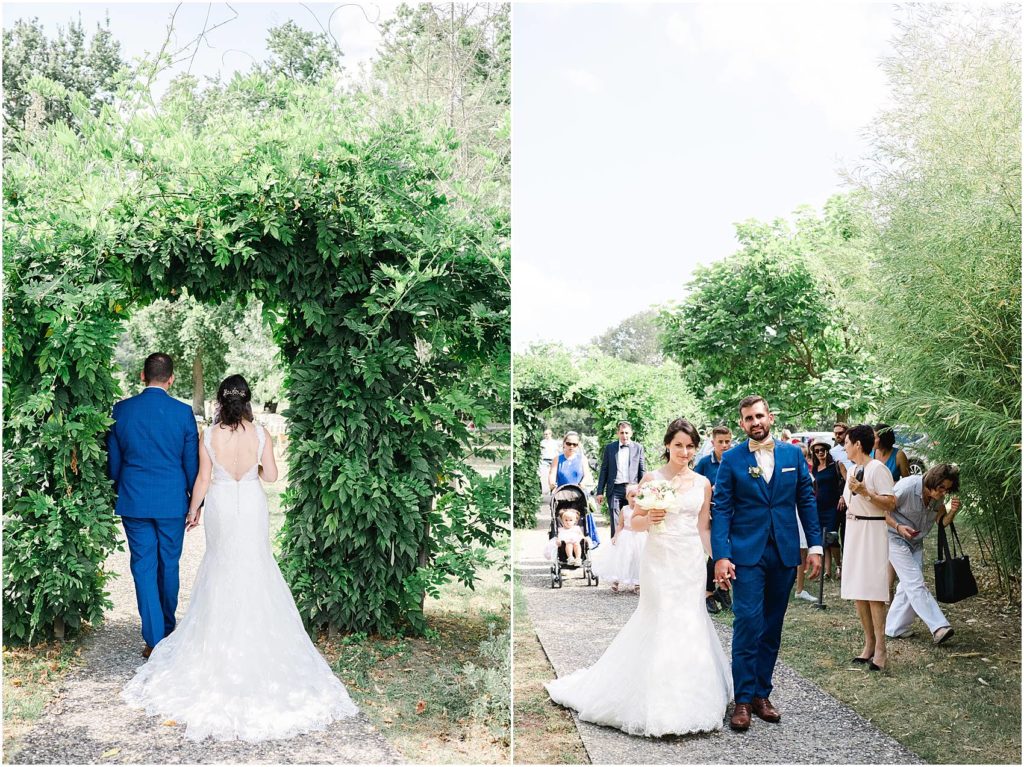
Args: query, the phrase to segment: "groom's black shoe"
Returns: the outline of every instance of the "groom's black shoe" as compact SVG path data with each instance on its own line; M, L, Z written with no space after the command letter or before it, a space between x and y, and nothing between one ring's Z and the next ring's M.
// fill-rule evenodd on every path
M729 722L730 728L737 731L745 731L749 728L751 720L751 703L736 703Z
M752 704L753 711L758 717L767 722L776 723L780 721L781 715L779 711L773 706L768 698L754 697Z
M142 657L148 660L153 650L152 646L146 645L142 652Z

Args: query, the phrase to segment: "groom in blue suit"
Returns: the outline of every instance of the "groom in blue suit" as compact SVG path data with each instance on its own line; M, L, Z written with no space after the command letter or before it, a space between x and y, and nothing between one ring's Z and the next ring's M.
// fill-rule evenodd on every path
M182 550L189 499L198 471L198 433L191 407L171 397L167 391L174 381L172 360L167 354L157 353L147 357L141 377L147 386L140 394L116 403L113 409L114 424L107 438L110 474L117 495L116 512L121 517L130 551L130 566L134 581L145 646L142 655L147 658L157 643L174 629L179 586L179 561Z
M808 544L808 576L813 580L820 570L822 549L820 530L812 482L804 455L796 446L771 439L770 432L774 419L767 402L760 396L749 396L739 403L740 424L749 438L723 454L714 489L714 515L711 522L711 540L716 582L727 589L734 580L732 660L735 706L729 725L735 730L748 730L752 712L765 721L778 722L781 716L769 700L772 689L772 676L780 646L783 621L800 558L800 544L796 516L800 518Z

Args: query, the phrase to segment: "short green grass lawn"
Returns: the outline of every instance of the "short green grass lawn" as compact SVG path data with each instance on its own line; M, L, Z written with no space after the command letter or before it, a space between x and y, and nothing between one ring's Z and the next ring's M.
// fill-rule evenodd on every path
M420 763L451 763L508 764L510 756L509 685L511 654L509 643L509 585L500 566L489 569L473 591L453 583L444 588L440 599L427 602L426 613L432 632L427 638L407 637L388 639L355 635L323 643L319 646L346 685L354 700L407 760Z

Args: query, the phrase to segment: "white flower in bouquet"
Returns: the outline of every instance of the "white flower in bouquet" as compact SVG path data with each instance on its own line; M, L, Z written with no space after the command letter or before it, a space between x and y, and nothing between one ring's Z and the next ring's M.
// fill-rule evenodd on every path
M671 483L666 480L655 480L644 484L639 489L636 500L637 507L647 510L654 509L663 509L667 511L672 508L675 502L675 492ZM664 530L664 521L651 526L650 530L660 532Z

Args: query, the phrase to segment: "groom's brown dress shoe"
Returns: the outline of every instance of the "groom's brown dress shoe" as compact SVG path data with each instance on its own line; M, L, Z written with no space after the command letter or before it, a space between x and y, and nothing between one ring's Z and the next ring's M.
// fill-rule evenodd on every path
M148 660L153 650L152 646L146 645L142 652L142 657Z
M772 704L768 698L754 697L752 704L753 712L760 718L765 721L773 723L779 722L781 718L781 714Z
M729 722L731 729L738 731L745 731L749 728L751 720L751 704L747 703L737 703L735 706Z

